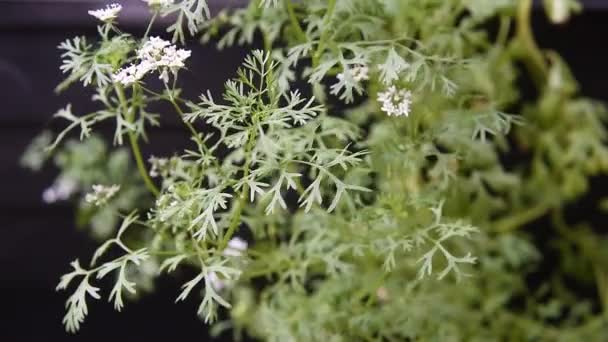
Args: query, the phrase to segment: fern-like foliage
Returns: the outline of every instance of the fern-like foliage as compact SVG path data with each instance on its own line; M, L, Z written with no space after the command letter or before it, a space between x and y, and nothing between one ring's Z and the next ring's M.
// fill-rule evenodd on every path
M74 260L71 271L61 278L58 290L73 290L66 303L65 327L76 333L87 315L93 299L107 298L119 312L129 299L153 289L155 277L189 267L196 272L184 283L175 301L199 300L198 315L218 331L226 327L266 341L520 341L602 341L606 335L606 300L607 238L587 225L571 227L562 209L585 194L590 186L589 178L608 172L604 105L580 96L574 78L556 53L537 52L524 21L532 6L530 0L320 0L298 1L256 0L241 8L227 8L212 17L206 0L149 1L154 17L165 16L174 43L183 43L190 36L225 47L261 43L264 49L253 49L219 95L204 90L198 99L184 98L178 76L192 53L158 37L133 37L114 26L120 8L98 27L99 41L77 37L62 43L62 70L67 76L59 90L79 81L94 89L99 110L83 114L69 104L54 115L67 126L52 137L47 133L38 138L24 156L23 164L38 170L51 156L62 172L43 196L47 202L79 198L78 223L91 226L95 236L102 240L88 268ZM150 156L147 165L139 144L160 121L152 108L174 113L191 139L189 147L166 156ZM551 20L561 23L576 9L575 1L546 1ZM524 65L538 88L538 100L522 102L518 81L529 76L520 66ZM129 145L134 162L124 146L111 150L94 131L101 122L114 125L113 145ZM528 281L530 271L543 278L539 262L545 254L552 258L551 275L536 289ZM597 298L581 297L569 287L573 280L597 291ZM555 228L542 243L521 232L540 224L543 232ZM107 294L98 287L101 280L113 277L114 284ZM159 70L159 87L145 76ZM498 23L496 35L487 29Z

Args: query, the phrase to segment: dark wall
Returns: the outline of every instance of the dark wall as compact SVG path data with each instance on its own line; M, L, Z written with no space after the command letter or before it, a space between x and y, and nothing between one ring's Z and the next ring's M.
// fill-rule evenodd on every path
M52 90L60 81L59 54L55 47L67 37L82 33L95 34L92 20L85 14L95 1L63 2L59 5L46 1L0 1L0 208L1 228L0 249L0 341L57 341L70 340L93 341L110 339L140 341L180 340L189 337L205 340L207 336L205 325L195 316L197 303L173 304L181 283L167 276L157 283L157 292L136 303L128 303L123 312L118 314L107 302L91 302L89 318L78 336L65 335L61 322L66 293L56 293L54 289L60 276L68 270L68 263L76 257L88 260L96 246L84 233L74 229L72 208L69 204L45 205L41 199L41 191L52 183L55 173L50 169L35 175L18 167L17 162L27 143L44 127L60 127L49 121L52 113L70 101L78 112L87 110L90 95L77 88L57 97ZM540 46L558 49L572 65L586 95L607 100L608 76L606 65L608 58L608 46L602 41L608 31L608 13L598 9L608 1L597 0L588 2L595 8L576 18L567 26L549 26L539 13L534 20ZM234 49L220 53L211 48L194 45L190 69L182 79L191 98L205 89L219 90L224 79L233 73L243 55L243 49ZM144 153L167 154L187 145L187 137L172 118L163 118L164 128L152 130L152 145L144 146ZM133 0L134 8L128 10L125 24L128 29L139 31L145 11L138 0Z

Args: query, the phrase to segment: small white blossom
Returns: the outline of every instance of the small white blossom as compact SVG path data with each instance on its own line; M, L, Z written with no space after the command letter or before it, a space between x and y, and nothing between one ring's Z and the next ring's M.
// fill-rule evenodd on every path
M235 237L228 241L227 247L223 250L223 255L228 256L240 256L246 251L248 247L248 242L238 237Z
M167 67L173 70L185 67L185 60L190 57L191 53L190 51L182 49L177 49L177 47L169 42L158 37L151 37L137 53L138 57L142 62L146 62L155 67L156 68L160 68Z
M225 256L233 256L237 257L242 255L248 248L248 244L245 240L238 237L233 237L228 243L226 248L224 249L223 254ZM210 272L208 278L212 286L216 291L220 291L228 286L231 286L231 283L219 277L216 272Z
M162 171L167 168L166 167L170 161L166 158L160 158L153 156L151 156L147 161L151 164L151 168L149 172L149 175L154 178L159 177L162 173Z
M380 92L378 95L378 100L382 105L381 110L385 112L388 116L409 116L411 109L412 98L412 94L409 90L403 89L398 89L394 86L390 86L385 92Z
M122 9L122 5L114 3L109 5L102 9L88 11L88 14L95 17L101 21L106 22L110 22L117 18L118 14Z
M364 81L369 79L369 68L366 66L362 65L360 66L356 66L349 70L350 76L351 76L353 81L358 82ZM346 77L344 73L342 72L336 76L339 81L344 81L345 77Z
M54 203L58 201L70 199L69 198L72 194L77 191L77 184L74 180L67 178L62 177L56 181L53 185L45 190L42 195L43 201L48 204Z
M138 69L136 65L131 65L128 67L124 68L120 70L113 76L113 80L126 86L130 85L141 79L135 76L139 74Z
M360 82L369 79L369 69L367 66L361 65L363 66L358 66L354 67L351 71L353 78L356 82Z
M153 9L157 9L166 8L174 4L174 0L142 0L142 1L147 3L149 7Z
M210 272L208 278L214 290L219 291L226 287L226 282L218 277L216 273L217 272Z
M140 61L139 64L130 66L122 69L114 75L114 81L122 84L126 86L130 85L142 79L148 73L156 70L160 70L160 77L164 82L168 82L169 72L176 74L179 69L185 67L185 60L191 56L191 51L183 49L179 49L168 41L158 37L151 37L137 52L137 56Z
M137 55L139 59L144 60L150 60L155 61L160 58L163 52L164 48L171 46L170 42L159 37L150 37L150 39L144 43L144 45L137 51Z
M120 189L120 185L113 185L109 186L99 185L92 185L93 193L88 193L85 197L86 202L99 206L103 205L117 193Z
M561 24L566 22L569 18L571 14L571 4L570 0L546 0L545 3L546 10L549 18L553 23L557 24Z

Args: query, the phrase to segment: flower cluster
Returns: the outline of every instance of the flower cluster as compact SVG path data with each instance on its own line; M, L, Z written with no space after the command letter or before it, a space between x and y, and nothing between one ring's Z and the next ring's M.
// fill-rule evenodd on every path
M367 66L363 65L358 65L360 66L356 66L349 70L350 71L350 75L355 82L361 82L369 79L369 69ZM336 76L339 81L344 81L345 77L345 73L340 73Z
M142 0L142 1L147 3L149 7L153 9L157 9L169 7L169 6L174 4L174 0Z
M166 158L160 158L153 156L151 156L148 161L151 164L151 168L149 172L149 175L154 178L161 176L162 172L166 169L170 161Z
M63 200L67 200L73 193L77 191L78 185L74 180L67 178L61 177L50 187L45 190L42 195L43 201L48 204Z
M358 82L364 81L369 79L369 69L367 66L361 65L363 66L358 66L352 69L351 72L352 75L354 80Z
M242 253L248 249L248 242L238 237L235 237L230 240L229 241L226 248L224 249L223 254L226 256L232 256L237 257L242 255Z
M134 64L120 70L114 75L114 81L122 84L126 86L130 85L142 79L148 73L156 70L160 70L160 77L164 82L168 82L169 72L176 75L177 71L185 66L185 60L190 57L191 53L189 50L179 49L168 41L158 37L151 37L137 52L137 56L139 64Z
M403 89L398 89L394 86L390 86L385 92L380 92L378 95L378 100L382 105L381 110L390 116L409 116L411 109L412 98L412 94L409 90Z
M235 238L230 239L226 247L223 252L224 256L238 257L242 256L244 252L248 249L248 242L238 237L233 237ZM211 284L215 290L219 291L225 288L230 285L215 272L211 272L209 276Z
M95 17L101 21L106 22L106 23L111 22L116 19L119 13L122 9L122 5L114 3L109 5L102 9L88 11L88 14Z
M120 185L103 186L105 185L92 185L93 193L88 193L85 198L86 202L93 204L96 206L101 206L105 204L110 199L120 190Z

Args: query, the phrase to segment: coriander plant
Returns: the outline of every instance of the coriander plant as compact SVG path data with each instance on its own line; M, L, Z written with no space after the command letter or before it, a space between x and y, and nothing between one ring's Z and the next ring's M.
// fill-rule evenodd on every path
M200 301L197 314L218 333L230 329L236 338L244 336L271 341L604 341L608 335L608 238L589 223L569 221L563 212L587 193L591 177L608 172L604 105L581 95L569 68L556 52L538 49L530 25L532 0L253 0L244 8L227 8L212 16L205 0L147 0L151 11L149 28L141 38L120 30L120 3L88 12L99 24L97 41L78 36L61 43L65 80L57 88L58 92L77 84L94 90L98 111L78 114L69 104L54 115L67 124L63 131L38 136L23 157L23 164L38 170L51 155L61 172L54 184L44 192L44 201L77 200L79 224L88 225L101 244L89 261L75 260L56 288L68 293L64 323L68 332L78 332L88 313L102 297L120 311L136 293L153 290L154 279L182 268L194 270L195 277L185 280L176 301ZM240 44L252 49L219 95L200 88L200 98L183 98L178 77L187 70L191 52L182 45L194 39L220 48ZM150 107L162 102L172 109L159 115L177 115L191 141L190 147L171 156L143 158L139 144L153 138L160 118ZM562 24L580 7L576 0L544 0L549 20ZM152 36L151 29L159 16L170 20L166 35ZM115 127L111 141L94 132L101 122ZM537 89L522 100L522 83L530 81ZM99 289L104 278L112 279L113 287ZM577 286L591 289L586 296Z

